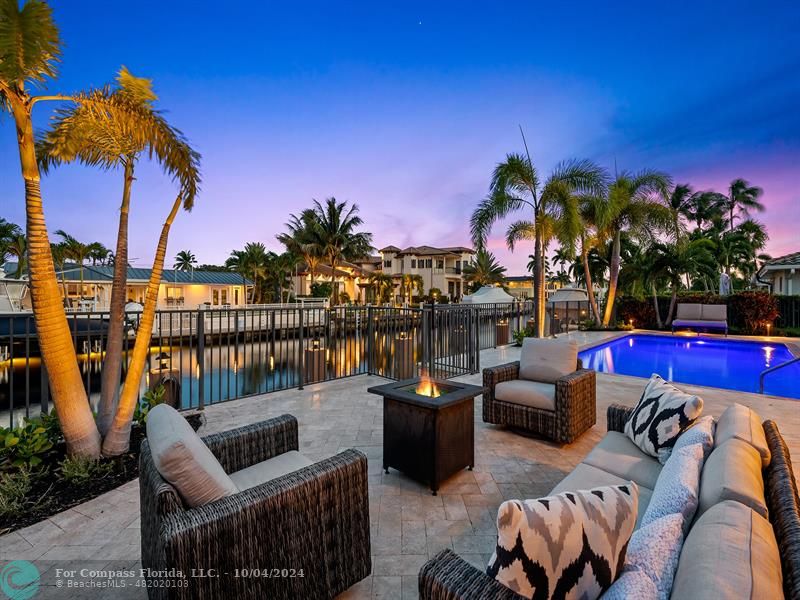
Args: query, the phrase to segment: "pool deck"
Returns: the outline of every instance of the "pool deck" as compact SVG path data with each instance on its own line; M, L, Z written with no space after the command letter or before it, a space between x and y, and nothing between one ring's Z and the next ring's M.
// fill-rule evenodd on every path
M443 484L438 496L394 470L387 475L382 473L382 401L365 390L386 380L373 376L361 376L207 406L206 423L200 433L212 433L290 412L298 418L301 451L315 461L355 446L368 456L373 574L343 594L343 598L417 598L417 574L422 564L442 548L450 548L483 570L496 541L495 517L498 505L506 499L545 496L591 449L606 432L605 413L609 403L635 404L646 381L641 378L599 373L597 379L597 424L573 444L559 445L482 423L480 397L475 402L476 470L462 472ZM0 537L0 560L29 559L42 571L42 587L36 598L146 598L143 588L75 589L58 588L55 569L138 569L140 536L138 482L133 481L90 501L26 528ZM704 398L706 414L718 415L734 401L752 406L762 418L776 420L794 457L800 457L800 401L700 386L680 385ZM518 359L520 349L510 346L481 352L482 368ZM584 348L630 332L576 332L570 334ZM456 380L480 385L481 374L462 376ZM783 341L779 338L761 338L770 341Z

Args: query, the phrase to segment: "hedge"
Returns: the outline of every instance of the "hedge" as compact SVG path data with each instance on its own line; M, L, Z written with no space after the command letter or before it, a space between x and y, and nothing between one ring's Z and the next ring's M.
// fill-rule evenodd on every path
M745 291L726 296L710 293L687 293L678 295L677 303L722 304L728 305L728 323L731 328L746 333L764 333L767 323L773 324L780 317L777 298L767 292ZM656 315L652 297L646 298L620 297L616 308L617 320L628 325L632 319L635 327L651 329L657 329ZM658 300L662 321L666 320L671 298L667 296L659 296Z

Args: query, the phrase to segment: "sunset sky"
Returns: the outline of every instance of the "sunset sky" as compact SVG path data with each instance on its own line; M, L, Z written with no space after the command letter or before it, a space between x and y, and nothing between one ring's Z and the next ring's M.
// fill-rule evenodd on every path
M113 2L61 0L52 3L65 46L61 75L48 91L72 91L108 83L123 63L137 75L153 78L161 107L202 154L203 190L192 213L178 216L170 242L170 255L190 248L202 263L221 263L233 249L258 240L279 251L275 238L290 214L328 196L357 203L377 245L468 245L468 216L487 191L491 170L508 153L522 150L518 125L524 127L535 163L544 175L562 158L590 158L612 169L657 168L697 188L724 191L732 178L741 177L764 188L767 212L757 217L769 227L768 252L777 255L800 250L800 6L795 2L675 2L658 9L646 3L434 2ZM122 175L69 164L46 177L42 185L50 230L65 229L84 242L97 240L113 248ZM152 259L160 226L176 189L155 167L142 163L134 186L130 238L133 263L144 267ZM23 195L12 120L0 117L0 217L23 224ZM521 246L513 255L504 248L502 226L497 226L489 244L512 274L522 274L533 247ZM38 105L34 116L37 127L45 127L49 111Z

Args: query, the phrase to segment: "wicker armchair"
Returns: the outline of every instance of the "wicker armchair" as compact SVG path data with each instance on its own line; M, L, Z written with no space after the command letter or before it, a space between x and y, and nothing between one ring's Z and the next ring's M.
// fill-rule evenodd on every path
M596 375L594 371L582 368L582 362L578 358L576 371L557 380L555 386L555 411L547 410L499 400L495 396L495 387L502 382L519 379L520 362L516 361L483 370L483 421L487 423L507 425L540 435L559 443L570 443L596 423Z
M148 575L148 595L152 599L272 598L332 598L371 573L371 564L367 469L367 459L362 453L351 449L307 467L197 508L186 508L174 488L161 477L154 464L147 441L142 444L140 459L141 533L142 568L157 571L180 570L184 577L172 587L164 587L164 577ZM206 437L204 441L229 474L289 451L298 449L298 427L295 417L285 415L274 419ZM202 569L214 576L191 577Z

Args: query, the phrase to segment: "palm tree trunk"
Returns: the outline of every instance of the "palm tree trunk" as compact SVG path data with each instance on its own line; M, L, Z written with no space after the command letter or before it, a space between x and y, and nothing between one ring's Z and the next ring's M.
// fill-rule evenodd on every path
M677 285L674 281L671 287L672 287L672 291L670 303L669 310L667 317L666 326L669 327L673 321L673 317L675 309L677 297Z
M120 258L115 262L109 310L109 325L105 359L103 365L101 384L101 396L98 408L97 423L101 435L106 436L113 418L120 387L125 315L124 308L126 299L128 238L128 220L131 189L133 180L133 160L128 160L125 165L123 191L119 220L116 250L116 256Z
M338 285L336 279L336 260L332 257L330 257L331 273L332 290L331 299L332 305L334 306L338 305Z
M44 214L40 186L40 175L36 159L30 107L19 104L12 100L11 104L17 130L21 169L25 185L27 240L30 287L34 312L34 317L42 358L46 367L52 396L69 455L96 458L100 452L100 438L83 384L63 304L60 296Z
M592 311L595 322L597 324L601 323L601 319L599 310L593 288L593 283L588 260L588 253L584 239L582 240L581 253L581 257L584 271L584 275L587 288L587 293Z
M654 283L652 283L651 286L654 306L657 323L658 329L662 329L663 325L660 313L660 310L656 288Z
M608 290L603 321L603 326L608 327L613 311L621 260L620 258L621 248L621 232L618 230L615 235L613 243L612 258L610 268Z
M542 238L539 226L538 211L535 211L534 216L535 228L533 288L535 337L544 337L544 269L542 250Z
M125 452L129 449L131 424L146 363L152 335L159 288L161 281L170 228L182 204L182 197L178 196L162 228L146 293L145 302L137 333L129 369L121 392L117 409L110 429L103 442L102 450L105 456L115 456Z

